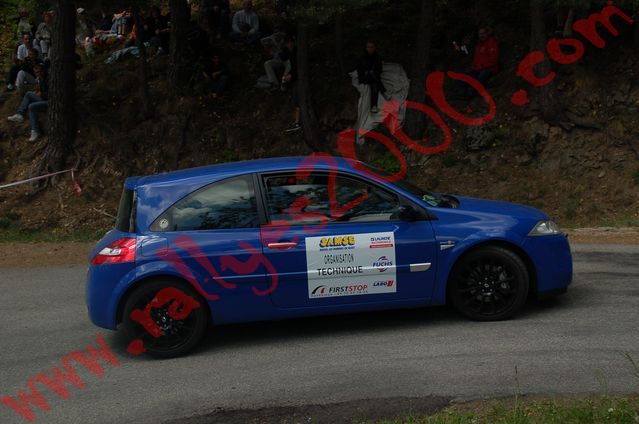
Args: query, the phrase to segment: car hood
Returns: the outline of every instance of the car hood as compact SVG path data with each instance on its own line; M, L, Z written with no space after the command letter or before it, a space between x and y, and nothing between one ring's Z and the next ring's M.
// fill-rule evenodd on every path
M455 196L459 201L459 205L457 209L464 211L485 213L510 216L510 217L523 218L540 221L550 219L545 213L538 209L523 205L507 202L481 199L469 197Z

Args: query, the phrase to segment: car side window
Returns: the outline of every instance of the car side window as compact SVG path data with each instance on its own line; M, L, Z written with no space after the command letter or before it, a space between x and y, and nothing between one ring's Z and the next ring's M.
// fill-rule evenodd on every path
M400 206L399 197L395 194L353 178L342 176L336 177L335 194L337 202L335 210L331 211L329 191L329 176L325 173L313 173L308 177L301 179L292 174L265 177L268 219L272 223L284 222L294 225L303 225L333 222L355 222L394 221ZM334 215L337 210L341 210L340 214Z
M368 184L359 180L346 177L338 177L336 180L336 193L337 203L342 206L350 203L352 206L337 220L345 222L375 222L394 221L398 220L398 214L400 207L400 200L398 195L373 185Z
M197 231L223 229L255 228L259 226L259 218L252 177L244 176L214 183L191 194L171 207L158 218L150 228L154 231Z

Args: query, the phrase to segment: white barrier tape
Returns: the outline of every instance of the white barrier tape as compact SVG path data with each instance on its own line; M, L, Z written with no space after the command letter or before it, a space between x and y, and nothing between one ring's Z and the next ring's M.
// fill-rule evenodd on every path
M69 170L60 171L53 173L48 174L19 181L3 185L0 185L0 189L7 188L36 181L58 175L70 172L72 173L72 178L75 182L74 175L74 169L67 169Z

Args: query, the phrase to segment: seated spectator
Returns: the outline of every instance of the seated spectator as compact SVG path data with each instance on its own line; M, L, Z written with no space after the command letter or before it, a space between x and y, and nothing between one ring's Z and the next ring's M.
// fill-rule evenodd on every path
M282 32L282 28L278 28L276 32L272 36L261 39L261 42L267 51L273 58L265 62L264 65L265 70L270 86L268 89L273 90L279 88L284 69L284 64L290 55L290 52L286 45L293 39Z
M18 46L14 60L14 64L11 68L7 78L7 90L11 91L15 89L15 85L18 73L22 70L29 55L30 50L35 50L38 56L35 60L40 60L40 51L36 48L36 44L30 34L23 34L22 43Z
M210 63L205 66L205 70L203 72L203 76L210 91L220 96L225 90L228 83L229 77L228 67L221 60L219 55L214 55L211 60Z
M216 39L221 39L223 33L228 25L228 21L230 14L230 7L229 0L202 0L202 8L206 19L208 23L208 28L211 34L215 36Z
M499 48L497 40L492 34L491 28L483 27L478 30L478 41L474 51L473 60L470 69L464 69L464 73L475 78L484 85L489 81L489 79L497 73L499 69ZM469 85L461 82L458 87L461 96L466 99L471 99L475 94L474 89ZM455 44L455 48L460 52L465 46L460 47Z
M357 66L358 79L360 84L365 84L369 86L371 90L371 113L378 113L378 99L380 93L385 94L385 88L381 80L381 75L383 67L381 58L377 51L376 43L372 41L368 41L366 45L366 50L358 61Z
M261 38L261 34L259 30L259 19L253 8L253 4L251 0L244 0L243 5L243 9L235 13L232 24L232 31L230 35L232 41L244 44L245 45L250 45L256 42Z
M120 13L113 14L113 24L110 32L117 34L118 36L122 36L126 35L127 31L127 27L130 23L131 18L132 14L130 7L129 9L125 10Z
M298 89L297 78L297 52L295 44L295 37L288 35L285 40L284 47L281 52L280 57L284 64L284 72L282 78L282 90L288 90L293 94L291 96L294 108L294 121L291 126L285 129L285 132L293 132L301 130L300 121L300 113Z
M38 59L38 52L34 49L29 49L29 55L23 63L21 68L18 73L15 80L15 87L19 90L26 85L30 85L35 83L36 81L35 73L34 69L36 65L40 63Z
M52 16L51 12L45 12L43 15L43 22L39 24L39 25L35 34L35 40L38 44L40 48L42 55L42 59L46 60L48 58L49 50L51 43L52 25L51 27Z
M38 118L38 114L47 110L48 104L48 87L46 69L43 64L37 64L34 70L37 78L35 91L30 91L26 93L20 106L16 114L8 117L8 121L19 123L24 122L24 116L28 111L29 115L29 121L31 129L31 135L29 141L32 142L37 141L41 134Z

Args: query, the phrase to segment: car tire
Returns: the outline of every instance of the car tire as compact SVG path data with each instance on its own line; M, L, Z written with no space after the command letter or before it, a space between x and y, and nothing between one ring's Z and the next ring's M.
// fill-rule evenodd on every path
M508 319L520 310L526 301L529 292L530 278L526 267L521 258L511 250L496 246L485 246L472 251L462 257L454 267L448 286L448 297L450 302L460 313L473 320L482 321L494 321Z
M181 356L189 352L195 348L204 336L210 319L209 310L207 304L191 286L176 281L159 279L147 282L138 287L129 295L123 309L122 328L129 341L142 340L145 352L152 357L163 359ZM152 302L156 302L157 308L149 308L148 315L153 321L155 328L160 331L155 338L152 332L140 323L140 319L133 319L134 315L143 311ZM176 294L185 299L191 307L189 314L184 302L178 302ZM174 314L169 311L173 302L177 302ZM161 305L159 298L163 298L167 302ZM166 294L158 296L159 292ZM186 315L181 318L180 313Z

